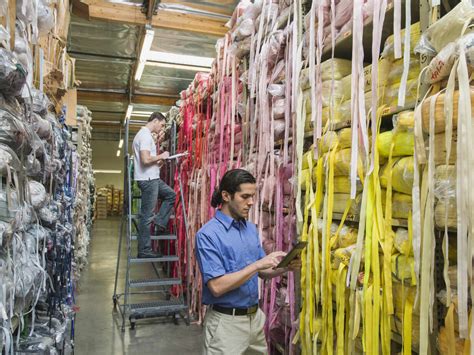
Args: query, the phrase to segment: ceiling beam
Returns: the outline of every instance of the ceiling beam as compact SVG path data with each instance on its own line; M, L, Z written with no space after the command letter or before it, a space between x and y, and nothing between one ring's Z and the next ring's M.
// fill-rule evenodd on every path
M191 1L175 0L161 0L160 3L166 5L166 4L177 5L183 5L192 9L194 9L211 13L219 14L219 15L231 17L232 15L233 9L229 12L228 10L212 6L209 6L195 3Z
M94 101L117 102L128 102L128 95L124 93L114 93L108 92L90 91L78 90L77 93L79 103L82 101ZM148 95L132 95L131 103L134 104L157 105L168 106L174 106L179 97L160 96Z
M119 3L111 3L103 1L91 0L85 1L73 0L73 13L87 19L96 19L138 25L145 25L147 22L147 14L142 13L141 7ZM225 21L220 20L200 15L182 13L170 10L158 9L157 14L151 18L151 25L156 28L161 28L186 31L219 36L223 36L228 30L225 26Z

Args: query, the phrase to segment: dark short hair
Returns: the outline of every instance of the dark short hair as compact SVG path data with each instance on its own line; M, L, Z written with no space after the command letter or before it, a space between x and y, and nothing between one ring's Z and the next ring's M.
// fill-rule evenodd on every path
M215 208L223 203L222 194L223 190L227 192L233 196L236 192L240 191L240 185L246 183L256 184L256 180L254 176L246 170L240 169L234 169L226 172L222 178L218 187L216 187L212 196L211 202L211 206Z
M158 119L160 121L165 121L166 119L166 117L160 112L153 112L150 116L148 120L148 122L152 122L153 120Z

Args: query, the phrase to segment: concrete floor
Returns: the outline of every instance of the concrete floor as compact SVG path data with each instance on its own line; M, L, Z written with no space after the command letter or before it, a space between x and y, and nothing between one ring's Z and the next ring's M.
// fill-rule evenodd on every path
M200 326L196 325L186 326L182 320L176 325L169 319L138 321L135 330L131 330L127 319L126 331L121 333L121 321L120 312L113 310L112 298L114 291L114 283L120 223L119 219L97 220L93 229L88 265L82 273L76 296L76 302L79 308L76 318L75 333L75 353L79 355L154 354L164 355L179 354L200 354L202 330ZM134 272L143 278L154 274L151 264L134 266ZM121 281L119 285L119 292L123 292L124 266L121 262ZM125 258L125 244L121 253Z

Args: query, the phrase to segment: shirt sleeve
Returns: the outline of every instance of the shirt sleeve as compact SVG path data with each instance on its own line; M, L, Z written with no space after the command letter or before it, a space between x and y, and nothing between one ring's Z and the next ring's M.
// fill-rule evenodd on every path
M200 232L196 235L196 254L199 266L203 279L203 283L206 284L210 280L216 278L225 274L226 273L221 253L215 244L209 236L204 233Z
M152 147L154 143L152 137L148 135L143 135L139 141L138 143L139 147L139 151L144 151L144 150L152 152Z

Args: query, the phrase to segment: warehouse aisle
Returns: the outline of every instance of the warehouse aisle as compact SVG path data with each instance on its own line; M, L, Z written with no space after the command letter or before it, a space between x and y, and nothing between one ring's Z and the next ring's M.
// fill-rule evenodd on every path
M76 303L79 308L76 319L75 338L75 346L76 354L99 355L134 354L158 354L162 355L175 354L200 354L201 342L201 327L194 325L187 327L182 320L177 327L172 322L146 321L137 322L136 330L130 331L128 324L125 333L120 331L121 319L118 313L113 311L112 299L118 242L119 219L95 221L89 256L89 264L83 272L77 292ZM151 267L146 264L141 272L146 273L150 272Z

